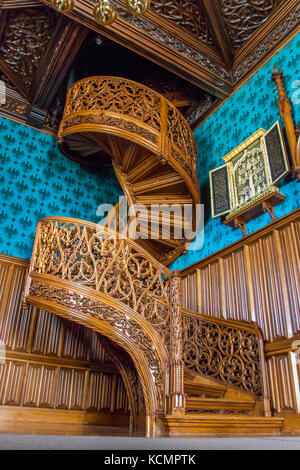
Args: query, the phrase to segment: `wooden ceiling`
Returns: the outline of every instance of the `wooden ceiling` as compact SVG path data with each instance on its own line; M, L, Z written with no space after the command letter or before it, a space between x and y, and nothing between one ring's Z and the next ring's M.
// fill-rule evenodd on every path
M145 83L161 91L178 102L192 126L197 125L210 110L224 99L281 45L299 29L300 0L152 0L150 10L140 18L134 17L126 13L125 0L111 0L118 8L118 19L112 26L100 27L93 19L92 10L97 0L75 0L75 9L67 16L55 12L50 6L49 0L0 0L0 78L6 82L8 92L6 103L0 109L0 113L17 119L35 127L55 133L63 105L63 97L72 67L85 56L92 58L87 52L94 50L95 44L102 45L95 53L101 62L107 61L107 49L118 43L121 56L129 54L124 48L136 54L136 70L140 69L142 62L145 70L151 70L147 64L155 63L152 75L146 74ZM119 68L117 74L126 77L126 71ZM99 73L104 69L99 66Z

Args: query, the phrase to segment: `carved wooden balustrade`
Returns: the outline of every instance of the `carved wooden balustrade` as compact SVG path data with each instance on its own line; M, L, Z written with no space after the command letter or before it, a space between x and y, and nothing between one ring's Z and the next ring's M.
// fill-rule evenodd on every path
M218 380L252 394L262 400L264 413L267 418L271 416L270 400L267 383L263 339L260 331L256 324L222 319L184 310L182 310L182 320L183 338L182 351L184 366L188 369Z
M170 336L169 281L170 271L154 259L133 241L103 227L95 224L74 219L52 217L41 220L38 224L28 278L25 290L26 303L44 307L49 311L94 329L116 342L127 351L135 363L144 392L147 412L150 416L165 409L165 398L168 391L168 373Z
M135 82L121 78L103 76L86 78L76 83L69 89L63 117L58 134L58 141L60 149L67 157L78 161L100 166L107 156L111 157L114 169L130 205L143 204L149 210L152 204L178 204L182 206L188 204L192 206L195 214L195 206L201 201L196 167L197 157L195 142L191 128L177 108L165 98L153 90ZM183 236L180 240L173 236L171 227L171 237L167 241L162 237L154 241L147 235L147 241L140 239L138 243L164 264L168 264L178 257L185 249ZM148 235L149 224L145 221L142 229ZM197 221L193 220L192 224L194 229Z
M190 186L196 200L198 200L198 180L195 173L197 160L197 156L194 138L191 128L183 116L174 105L161 95L149 88L132 81L114 77L90 77L77 82L69 89L63 119L57 136L61 139L74 132L74 127L84 125L86 129L95 130L95 124L99 132L103 130L109 133L131 139L139 144L142 144L164 159L181 172L184 178Z
M185 413L184 368L193 370L205 376L213 378L252 394L263 401L265 415L270 417L270 406L267 389L262 336L256 324L215 318L181 309L181 277L177 271L173 273L158 262L133 241L111 230L98 225L74 219L52 217L41 220L38 224L25 295L26 301L99 331L117 343L129 353L135 363L144 392L149 414L162 413ZM152 390L147 390L146 380L154 381Z

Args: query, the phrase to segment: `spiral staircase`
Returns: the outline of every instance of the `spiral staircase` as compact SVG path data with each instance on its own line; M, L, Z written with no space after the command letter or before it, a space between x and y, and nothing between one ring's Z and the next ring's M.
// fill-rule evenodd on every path
M69 89L63 118L58 134L58 141L61 152L67 157L86 164L100 167L111 159L115 172L130 206L142 206L139 215L139 245L164 264L168 265L185 251L186 238L184 234L196 228L196 205L200 203L200 195L196 167L197 156L193 135L189 125L173 103L151 89L132 81L113 77L90 77L77 82ZM191 209L190 221L186 219L182 236L175 230L183 227L184 206ZM179 212L162 214L160 208L164 205L172 206L179 205ZM157 233L151 238L150 209L152 221L157 222Z
M121 353L117 360L128 394L133 427L143 420L147 437L153 437L165 432L169 435L220 433L225 434L279 434L284 419L272 417L265 366L263 338L256 324L222 319L184 310L181 304L181 273L171 271L165 266L183 253L187 239L176 239L176 227L183 221L175 216L171 216L171 229L169 239L161 236L168 221L154 210L154 216L159 224L159 237L134 240L120 232L118 222L111 228L112 216L108 217L106 224L102 226L74 219L51 217L41 220L38 224L31 262L24 295L25 305L31 304L98 331L127 353L133 363L128 364ZM175 106L151 89L127 80L109 77L93 77L79 81L70 88L58 136L60 150L69 158L92 165L105 165L110 158L129 203L153 209L152 205L177 203L182 207L186 204L193 208L189 228L196 229L195 209L200 200L196 168L196 155L194 139L190 128ZM148 214L141 210L139 216L140 231L149 236Z

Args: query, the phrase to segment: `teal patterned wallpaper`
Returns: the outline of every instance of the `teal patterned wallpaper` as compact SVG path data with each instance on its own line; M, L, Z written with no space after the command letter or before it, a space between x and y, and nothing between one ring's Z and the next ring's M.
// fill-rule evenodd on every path
M112 168L108 169L102 169L97 173L65 158L59 151L54 137L7 119L0 117L0 221L1 225L0 240L0 253L27 259L30 259L37 221L46 216L64 216L97 222L96 209L102 203L116 204L122 191Z
M37 220L45 216L66 216L97 222L96 209L101 202L115 204L122 191L112 169L102 170L96 173L68 160L60 154L54 137L4 118L0 117L0 219L1 223L0 242L0 253L30 259ZM196 130L195 135L199 155L198 170L202 200L205 207L204 245L200 250L190 251L172 264L171 269L181 269L208 256L241 238L240 230L235 231L222 225L220 219L211 219L211 213L209 193L209 171L223 164L222 157L259 128L269 129L279 116L275 91L270 79L274 64L285 71L285 83L290 100L294 91L293 83L300 78L300 35L294 38L251 78L225 103ZM278 218L300 206L300 184L287 179L281 182L281 189L287 200L275 209ZM249 234L270 222L270 216L266 214L250 222L247 228ZM293 109L295 122L300 123L300 104L293 104Z
M209 171L225 163L221 158L261 127L267 130L280 118L276 96L275 86L271 81L271 74L274 65L278 65L279 70L284 70L285 84L290 101L297 90L293 88L294 81L300 80L300 35L298 34L251 78L195 131L195 136L198 152L198 173L200 184L202 201L205 209L204 244L201 250L189 251L187 255L180 258L171 265L171 269L182 269L200 260L233 243L241 238L241 230L234 231L222 224L220 218L212 219L211 214L209 186ZM280 183L280 189L286 198L285 202L275 208L276 217L280 217L292 211L300 206L300 183L286 179ZM270 222L270 217L267 213L247 224L247 233L252 233ZM299 103L293 103L294 122L300 125L300 86L298 85L297 96Z

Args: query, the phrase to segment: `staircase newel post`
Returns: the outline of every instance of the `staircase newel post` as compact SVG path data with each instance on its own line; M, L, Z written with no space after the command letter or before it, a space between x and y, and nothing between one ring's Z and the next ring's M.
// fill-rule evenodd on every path
M169 376L168 412L173 415L181 415L185 413L184 377L184 365L182 353L182 339L183 333L181 307L181 278L178 271L175 271L170 279L170 353Z

